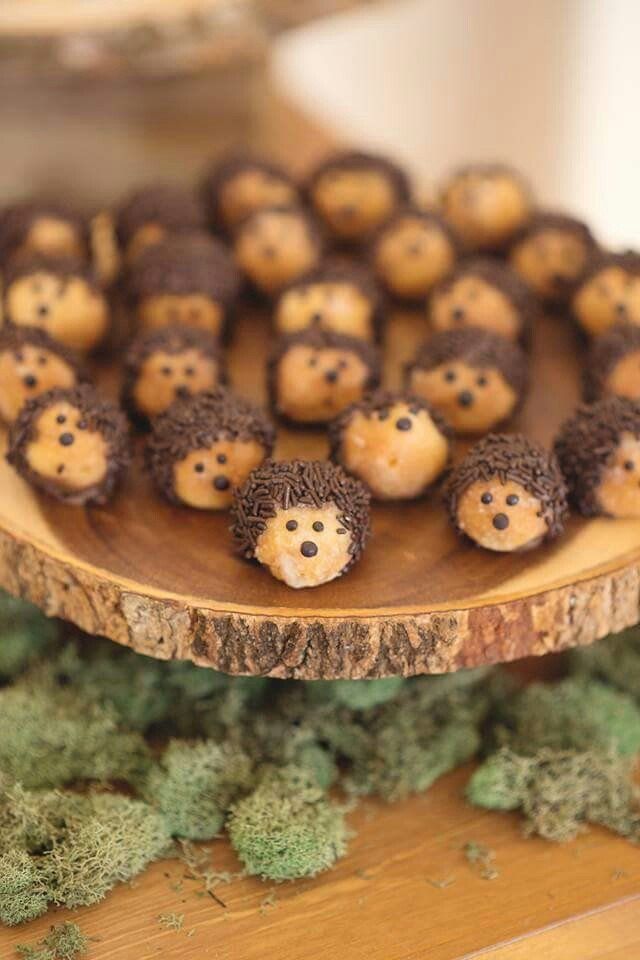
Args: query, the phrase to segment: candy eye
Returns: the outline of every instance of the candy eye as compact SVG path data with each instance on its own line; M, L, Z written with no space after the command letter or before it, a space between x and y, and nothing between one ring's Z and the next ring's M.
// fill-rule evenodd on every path
M24 359L24 354L20 351L16 351L14 354L15 359L17 363L22 363Z
M511 494L506 497L506 501L507 505L511 506L515 506L519 503L519 499L518 495Z
M39 356L38 359L38 364L42 366L43 366L47 364L47 360L46 356Z
M296 530L298 526L298 522L295 520L288 520L286 523L286 529L289 531L294 531Z
M344 359L343 359L338 362L338 367L341 369L346 369L348 365L348 361Z
M489 492L484 492L481 497L481 502L486 505L491 504L493 501L493 497L491 493Z
M448 382L454 382L456 379L456 375L455 371L451 370L447 370L444 374L444 379Z
M184 371L185 375L190 377L195 375L195 371L194 367L190 366L186 367L185 367Z
M408 417L400 417L396 422L395 427L400 431L409 431L412 427L412 420Z
M161 369L161 373L165 376L170 376L172 372L172 368L168 366L163 366Z
M227 462L227 458L226 454L222 453L219 453L216 458L218 463L223 464Z
M482 375L477 378L476 382L479 387L483 387L487 385L488 381L486 376Z
M315 356L314 356L309 359L308 364L311 368L317 366L318 360L319 359Z
M56 418L56 422L59 424L63 424L65 423L67 418L64 414L58 414Z
M76 425L78 429L83 430L87 429L88 424L86 420L80 419L82 420L77 421Z
M201 462L199 462L195 464L194 469L196 473L203 473L205 469L205 465Z
M322 532L324 529L324 524L320 521L315 521L312 525L313 530L317 532Z
M635 465L633 461L627 460L623 465L625 470L628 471L632 471L635 469Z

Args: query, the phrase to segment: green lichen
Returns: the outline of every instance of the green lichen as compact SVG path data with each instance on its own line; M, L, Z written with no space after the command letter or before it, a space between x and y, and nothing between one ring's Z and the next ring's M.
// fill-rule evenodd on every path
M20 674L38 656L53 645L59 633L58 625L55 621L48 619L33 605L0 592L0 678L11 678Z
M61 924L53 926L47 935L34 946L28 945L17 945L16 950L17 955L28 960L74 960L87 954L90 942L89 938L85 936L78 925L72 922L66 921Z
M610 636L590 646L573 650L569 654L569 668L572 674L579 676L594 677L617 689L630 695L635 701L640 702L640 627L634 627L616 635Z
M306 684L307 693L311 701L322 702L333 702L355 710L360 710L379 705L395 697L399 692L405 681L400 677L390 677L381 679L360 680L311 681Z

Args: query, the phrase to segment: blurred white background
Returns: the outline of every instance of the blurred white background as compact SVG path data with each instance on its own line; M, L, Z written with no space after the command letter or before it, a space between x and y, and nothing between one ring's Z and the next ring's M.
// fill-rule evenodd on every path
M640 246L640 0L414 0L391 0L383 4L313 24L285 36L277 45L274 68L278 82L303 106L334 127L346 141L358 141L392 152L426 182L439 178L451 167L468 160L505 160L520 167L533 181L542 204L571 210L587 219L605 244Z

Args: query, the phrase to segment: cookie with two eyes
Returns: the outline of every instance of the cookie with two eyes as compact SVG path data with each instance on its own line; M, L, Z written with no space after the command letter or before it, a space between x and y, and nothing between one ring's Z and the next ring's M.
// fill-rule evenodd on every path
M358 480L351 477L339 466L327 461L280 461L268 460L250 474L244 485L235 492L232 510L232 531L238 551L247 559L254 559L267 568L274 577L295 588L314 587L328 582L346 573L361 556L370 533L370 498L366 487Z
M595 239L588 226L580 220L557 212L538 212L515 238L509 253L509 263L520 277L541 300L552 305L560 305L567 302L589 259L597 248Z
M452 471L446 483L445 500L451 521L458 532L485 549L501 552L527 550L562 534L567 507L567 490L556 456L522 435L490 434L475 444L461 462Z
M595 252L589 260L575 287L571 300L571 311L578 328L590 338L606 333L614 324L622 322L640 326L640 253L629 250L622 253Z
M440 214L413 206L408 206L395 212L379 229L372 240L369 256L376 279L391 298L409 302L424 302L435 286L453 270L458 254L458 243L452 230Z
M464 434L484 433L509 420L514 414L523 400L528 382L528 369L527 356L518 345L479 328L468 327L435 334L421 346L415 358L406 368L406 387L410 392L427 400L451 425L456 432Z

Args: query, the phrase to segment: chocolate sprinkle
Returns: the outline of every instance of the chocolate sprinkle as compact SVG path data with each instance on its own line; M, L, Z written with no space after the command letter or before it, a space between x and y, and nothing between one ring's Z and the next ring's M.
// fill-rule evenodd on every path
M370 534L370 496L363 483L348 476L342 468L327 461L280 461L268 460L250 474L244 485L235 491L232 509L232 532L238 551L248 559L253 558L259 537L266 529L268 520L276 516L278 511L300 506L320 508L333 502L338 510L340 527L350 532L349 560L342 572L346 572L361 555Z
M289 185L297 195L298 189L290 174L281 166L268 159L246 153L228 155L214 162L206 172L201 184L201 194L210 225L216 230L227 231L228 227L223 218L220 203L221 192L226 183L240 174L249 171L256 170L267 174L270 178L277 179Z
M452 523L460 534L465 536L458 523L458 507L460 499L468 488L478 480L490 482L496 478L502 485L510 481L521 485L541 503L541 514L547 526L546 540L554 538L562 533L567 506L567 490L556 457L541 446L521 435L489 434L474 445L458 466L454 468L449 477L445 489L445 500Z
M93 292L100 292L101 288L93 268L85 262L75 257L57 257L36 253L25 253L13 257L4 271L4 296L5 312L7 308L7 293L12 284L21 279L39 273L43 273L52 275L59 279L64 286L73 279L82 279ZM10 316L6 316L6 321L11 322Z
M629 353L640 351L640 327L634 324L617 323L604 333L593 339L583 373L583 396L586 401L593 401L601 398L606 392L606 380L619 362Z
M25 241L32 226L41 218L51 218L61 220L71 225L75 231L88 259L90 255L90 232L87 220L71 209L61 204L46 202L31 201L9 205L0 211L0 265L4 266Z
M83 382L88 380L87 373L77 355L67 347L54 339L42 329L28 326L15 326L8 324L0 329L0 353L9 352L19 352L22 347L28 346L54 354L62 360L73 370L77 382Z
M137 189L128 195L116 212L115 229L117 239L122 249L126 246L140 227L153 223L163 227L169 235L193 232L204 228L204 216L195 196L191 190L171 184L154 184Z
M607 462L619 445L623 433L629 433L640 440L640 402L618 397L608 397L591 405L581 404L571 417L561 426L554 448L567 483L572 504L585 516L592 516L603 512L598 500L597 493Z
M265 457L271 454L275 440L275 429L265 414L253 404L223 388L175 401L167 411L154 419L150 437L145 448L145 465L162 494L172 502L178 504L182 502L175 493L173 482L173 470L175 463L184 459L192 450L209 448L216 442L223 439L231 441L256 441L264 447Z
M94 504L103 504L110 498L129 465L131 458L128 424L125 416L117 406L103 397L89 384L82 384L70 389L55 388L27 401L10 431L7 459L28 482L65 503L77 505ZM26 456L27 447L37 436L36 420L48 407L59 402L67 402L80 411L86 424L85 429L100 432L107 444L108 452L106 474L100 482L80 490L65 490L54 481L43 477L31 468Z

